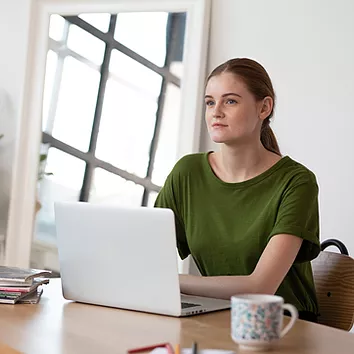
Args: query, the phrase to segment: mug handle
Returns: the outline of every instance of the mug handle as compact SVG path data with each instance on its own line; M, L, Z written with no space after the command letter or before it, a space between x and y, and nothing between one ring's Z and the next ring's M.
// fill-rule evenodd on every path
M289 323L287 325L282 331L280 335L280 337L282 337L288 333L290 329L294 326L295 323L298 318L298 311L295 306L294 306L290 304L284 304L282 305L283 309L284 309L289 311L291 315L291 319Z

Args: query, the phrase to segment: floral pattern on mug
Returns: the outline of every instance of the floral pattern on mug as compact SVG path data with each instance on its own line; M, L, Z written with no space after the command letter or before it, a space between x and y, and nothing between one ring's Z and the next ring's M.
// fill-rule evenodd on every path
M252 304L234 302L232 305L232 335L235 340L249 340L266 341L268 342L279 339L280 335L280 331L282 324L282 303L274 303Z

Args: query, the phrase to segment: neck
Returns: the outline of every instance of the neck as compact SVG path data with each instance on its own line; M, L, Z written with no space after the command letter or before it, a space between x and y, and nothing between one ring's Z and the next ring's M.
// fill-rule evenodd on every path
M247 144L236 146L234 146L223 144L219 152L215 154L216 167L220 178L227 182L235 183L244 181L252 178L260 174L265 171L278 161L279 161L281 157L265 149L260 141L256 144Z

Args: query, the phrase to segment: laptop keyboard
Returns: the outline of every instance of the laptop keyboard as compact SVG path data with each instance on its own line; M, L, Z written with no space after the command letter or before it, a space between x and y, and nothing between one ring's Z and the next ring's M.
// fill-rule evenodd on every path
M189 303L185 302L181 302L182 308L183 309L189 308L192 307L197 307L202 305L199 304Z

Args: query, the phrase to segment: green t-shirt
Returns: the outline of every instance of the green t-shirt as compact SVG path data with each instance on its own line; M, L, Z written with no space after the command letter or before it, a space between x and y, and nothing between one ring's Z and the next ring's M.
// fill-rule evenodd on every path
M294 263L277 291L287 302L293 304L300 311L308 311L318 314L318 308L310 260L316 257L320 250L319 235L318 188L315 175L309 170L289 157L284 157L264 173L240 183L227 183L219 179L214 173L208 161L208 153L199 153L186 156L179 160L167 178L156 200L155 207L159 207L173 209L175 216L178 251L182 259L191 254L203 276L234 275L250 275L254 270L261 255L272 236L283 233L295 235L304 240Z

